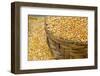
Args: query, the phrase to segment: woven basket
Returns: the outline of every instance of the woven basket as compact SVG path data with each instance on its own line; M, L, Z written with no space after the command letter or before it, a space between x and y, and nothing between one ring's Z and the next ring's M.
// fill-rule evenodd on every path
M87 41L86 43L78 42L74 41L66 40L59 39L54 37L52 33L48 30L47 30L46 26L45 29L47 37L47 41L48 45L51 50L51 51L53 54L56 60L57 59L76 59L87 58L88 57L87 52Z

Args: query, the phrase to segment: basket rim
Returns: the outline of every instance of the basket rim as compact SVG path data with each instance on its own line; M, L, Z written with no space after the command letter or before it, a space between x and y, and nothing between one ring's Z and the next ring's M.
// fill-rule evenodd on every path
M49 31L49 29L48 31L46 27L45 26L45 30L47 37L56 42L57 43L64 44L68 43L66 44L70 43L70 44L83 45L88 45L88 41L83 42L79 41L70 40L66 39L66 40L59 39L52 35Z

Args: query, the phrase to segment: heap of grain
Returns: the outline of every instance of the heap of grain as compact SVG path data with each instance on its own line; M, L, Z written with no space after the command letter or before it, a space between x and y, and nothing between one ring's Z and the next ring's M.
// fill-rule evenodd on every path
M28 60L48 60L53 59L53 56L48 46L46 40L47 42L46 38L46 34L44 28L45 24L44 26L44 17L40 16L32 16L30 15L28 19Z
M47 16L45 19L46 25L45 29L48 37L47 38L49 47L50 47L53 52L54 55L56 59L65 59L63 58L71 59L76 58L74 59L79 58L87 58L87 42L88 28L87 30L88 18L86 17L82 17L68 16L64 17L66 16Z

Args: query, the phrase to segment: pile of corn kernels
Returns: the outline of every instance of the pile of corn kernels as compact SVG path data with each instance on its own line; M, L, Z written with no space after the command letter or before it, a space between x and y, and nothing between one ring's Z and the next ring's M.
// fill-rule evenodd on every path
M28 20L29 19L28 23L29 21L28 25L29 23L28 28L28 58L29 62L31 60L48 60L53 59L53 56L47 44L46 38L46 34L44 28L45 24L44 26L44 17L33 16L29 16Z
M46 18L46 22L48 31L52 33L54 37L58 38L59 39L65 40L69 40L83 42L87 42L88 29L87 24L88 26L88 18L86 17L82 17L68 16L64 17L66 16L49 16L47 17Z

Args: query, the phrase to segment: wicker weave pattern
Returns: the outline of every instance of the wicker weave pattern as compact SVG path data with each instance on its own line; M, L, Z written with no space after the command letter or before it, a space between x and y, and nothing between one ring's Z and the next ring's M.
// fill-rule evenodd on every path
M86 58L88 57L87 52L87 45L77 45L73 43L68 44L70 43L67 44L66 42L67 45L59 43L59 41L57 44L57 42L53 40L48 37L47 40L48 40L48 44L54 55L55 59L73 59Z

